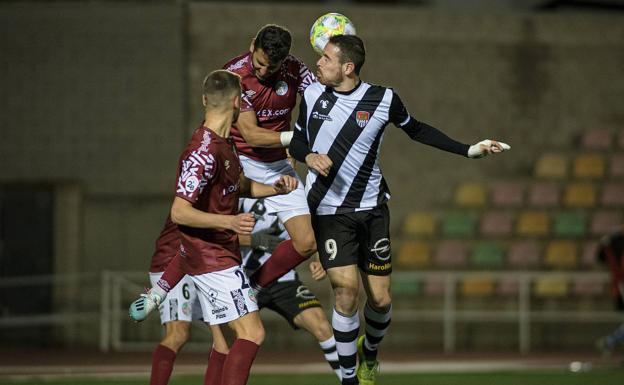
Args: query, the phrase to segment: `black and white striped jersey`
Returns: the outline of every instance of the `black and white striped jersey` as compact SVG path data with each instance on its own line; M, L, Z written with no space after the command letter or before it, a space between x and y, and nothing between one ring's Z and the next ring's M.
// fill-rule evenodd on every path
M338 214L372 209L388 201L390 193L379 166L380 150L386 126L391 123L403 129L412 139L452 152L467 156L468 145L454 141L436 129L412 118L399 97L391 88L360 82L356 88L347 93L338 92L319 83L314 83L307 88L301 101L299 118L296 123L290 151L295 159L304 162L307 155L312 152L328 155L333 164L328 176L324 177L313 170L309 170L306 182L306 193L310 211L318 215Z

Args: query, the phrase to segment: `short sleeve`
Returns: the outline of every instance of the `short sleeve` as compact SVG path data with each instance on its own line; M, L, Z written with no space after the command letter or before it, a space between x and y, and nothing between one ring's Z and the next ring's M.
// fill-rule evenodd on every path
M200 147L181 159L179 166L179 174L177 182L176 196L195 203L206 186L210 185L216 173L216 166L215 157L208 148Z

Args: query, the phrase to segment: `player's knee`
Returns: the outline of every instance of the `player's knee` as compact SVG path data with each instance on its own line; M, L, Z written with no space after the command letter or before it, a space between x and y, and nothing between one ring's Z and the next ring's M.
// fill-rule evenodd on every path
M301 255L305 257L309 257L316 253L317 248L316 245L316 241L314 235L310 233L308 233L295 238L293 238L293 246L297 252Z
M165 337L163 340L163 344L176 352L180 350L188 340L190 335L188 326L181 324L179 324L174 327L170 328L167 332Z
M368 298L368 302L371 307L375 310L379 312L385 312L389 310L391 306L392 301L390 293L382 293L384 294L373 296L375 297Z
M260 325L253 329L248 332L248 338L245 339L247 339L257 344L257 345L261 345L263 342L265 338L265 330L261 323Z
M358 288L353 288L339 287L335 289L335 304L336 308L340 313L347 314L353 314L357 310L358 306Z

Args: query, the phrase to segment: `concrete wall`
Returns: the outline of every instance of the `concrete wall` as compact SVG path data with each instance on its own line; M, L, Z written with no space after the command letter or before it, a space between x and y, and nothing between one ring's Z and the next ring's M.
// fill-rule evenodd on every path
M81 245L79 265L59 263L60 271L95 271L105 268L144 269L155 237L162 225L174 180L175 162L185 139L185 64L182 9L177 5L70 3L66 4L1 4L0 9L0 104L1 156L0 180L8 182L69 180L77 182L83 194L81 239L73 240Z
M200 86L204 75L248 48L252 36L265 23L273 22L289 26L294 36L293 52L313 68L317 58L307 42L310 23L324 12L337 11L350 15L367 45L368 55L362 78L370 82L394 86L414 116L442 129L454 138L471 143L487 137L506 139L514 149L504 156L471 161L411 142L399 129L388 128L381 162L392 191L393 230L395 234L404 214L415 208L442 208L451 198L454 186L460 181L529 176L535 158L541 151L573 146L580 131L590 128L624 128L624 17L616 15L545 14L539 15L457 14L405 7L298 5L190 3L187 10L176 4L70 3L62 4L0 4L0 182L71 181L81 192L80 231L72 233L81 247L69 264L57 263L58 269L97 271L104 269L145 270L154 242L170 203L176 159L190 132L201 121Z

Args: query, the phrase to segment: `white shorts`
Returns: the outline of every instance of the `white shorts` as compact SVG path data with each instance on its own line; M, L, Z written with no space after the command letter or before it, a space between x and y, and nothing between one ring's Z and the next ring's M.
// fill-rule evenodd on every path
M298 179L298 185L297 189L288 194L264 198L264 202L268 214L277 213L278 218L284 223L289 219L296 216L309 214L309 210L306 197L303 183L290 163L285 159L273 162L262 162L240 155L240 159L243 169L244 175L248 178L260 183L272 185L282 175L290 175Z
M200 304L198 299L195 285L190 276L186 275L182 279L177 285L170 290L165 299L159 306L160 319L162 324L173 321L183 321L202 320L203 318ZM152 286L154 287L164 272L152 273L150 271L149 275Z
M248 279L241 266L235 266L230 268L214 272L191 276L197 288L198 296L204 316L203 319L211 325L222 324L235 320L251 312L258 311L258 307L255 292L248 284Z

